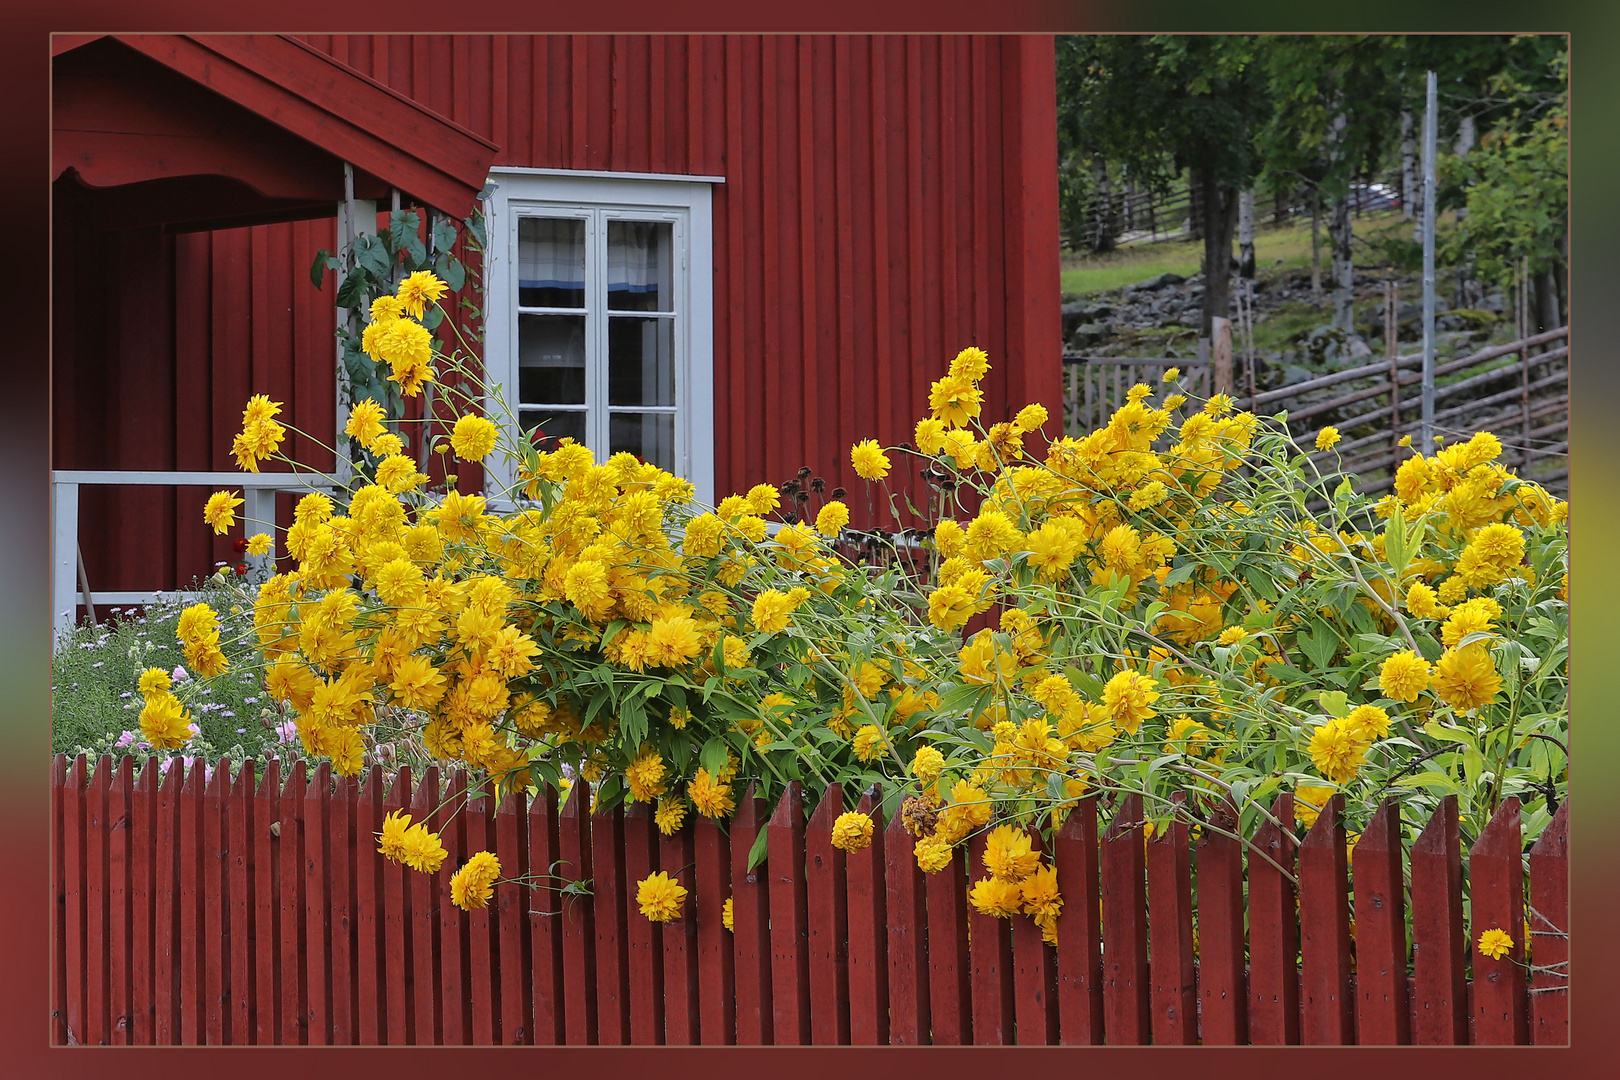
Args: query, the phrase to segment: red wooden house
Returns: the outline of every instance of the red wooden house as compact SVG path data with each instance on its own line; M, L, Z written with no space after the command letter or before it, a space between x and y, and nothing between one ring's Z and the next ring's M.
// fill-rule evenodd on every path
M329 470L337 414L334 280L317 290L308 276L317 249L337 249L345 219L362 229L395 199L461 219L479 205L488 219L482 360L523 422L584 439L600 454L627 448L693 479L705 499L793 476L802 465L853 488L847 448L859 438L904 442L950 355L971 342L990 352L987 417L1060 396L1054 49L1049 36L121 36L56 38L54 65L53 467L56 481L56 611L67 611L82 579L98 603L131 603L240 558L201 524L200 504L212 488L237 482L228 449L249 393L269 393L311 437L290 448L301 461ZM249 489L249 517L289 522L291 494L274 495L281 476ZM463 491L485 479L464 469Z

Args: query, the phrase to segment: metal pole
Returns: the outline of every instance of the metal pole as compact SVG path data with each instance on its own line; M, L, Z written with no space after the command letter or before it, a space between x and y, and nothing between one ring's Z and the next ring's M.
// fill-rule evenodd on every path
M1434 392L1435 252L1435 204L1437 137L1437 75L1430 70L1427 74L1426 103L1423 150L1423 213L1422 230L1423 252L1423 332L1421 403L1421 425L1423 452L1432 453L1434 430Z

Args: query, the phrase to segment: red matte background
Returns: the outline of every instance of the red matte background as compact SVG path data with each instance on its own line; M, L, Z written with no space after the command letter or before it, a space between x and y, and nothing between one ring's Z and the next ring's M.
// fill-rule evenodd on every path
M514 32L669 31L979 31L1037 32L1193 28L1220 19L1247 31L1299 20L1293 9L1274 10L1274 19L1211 4L1155 6L1138 15L1116 6L1021 2L873 4L870 0L791 8L728 2L684 10L667 3L620 0L605 17L599 8L511 2L458 7L409 1L370 5L296 0L229 13L216 1L30 4L22 11L14 1L3 17L6 64L0 75L5 262L6 340L0 450L5 485L0 513L0 562L8 577L0 612L0 728L7 736L0 757L0 810L6 853L0 898L0 1077L177 1077L228 1073L236 1078L344 1075L375 1068L405 1075L494 1070L635 1070L663 1077L741 1073L776 1076L839 1068L893 1069L900 1059L885 1050L546 1050L369 1050L48 1049L48 743L44 712L49 680L47 618L48 400L47 284L49 31L265 31L344 32L385 30ZM1082 1050L940 1051L916 1062L931 1074L976 1075L1008 1066L1045 1075L1093 1069L1218 1077L1307 1071L1314 1078L1409 1074L1536 1077L1613 1076L1617 1068L1607 1044L1620 965L1610 913L1620 906L1620 866L1600 849L1613 846L1613 824L1586 818L1594 827L1577 834L1573 921L1581 932L1571 1026L1579 1042L1571 1050L1190 1049ZM1599 11L1544 3L1531 10L1501 5L1493 30L1523 19L1613 22ZM1373 4L1352 14L1390 29L1413 18L1414 5ZM1612 775L1592 771L1589 782L1613 784Z

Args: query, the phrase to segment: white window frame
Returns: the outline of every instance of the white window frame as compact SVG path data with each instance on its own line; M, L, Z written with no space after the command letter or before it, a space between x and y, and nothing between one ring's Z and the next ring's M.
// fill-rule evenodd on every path
M699 500L713 505L715 469L712 185L725 182L722 177L498 167L490 170L491 193L486 201L484 369L492 394L498 386L505 402L487 401L492 416L518 415L518 318L517 264L518 220L527 214L568 215L590 210L631 219L672 222L676 272L673 293L675 317L675 473L692 482ZM587 345L587 373L598 408L606 415L606 357ZM491 492L505 491L514 481L509 464L491 459L485 463ZM600 339L606 342L606 312L601 315ZM605 446L593 446L599 461L606 459Z

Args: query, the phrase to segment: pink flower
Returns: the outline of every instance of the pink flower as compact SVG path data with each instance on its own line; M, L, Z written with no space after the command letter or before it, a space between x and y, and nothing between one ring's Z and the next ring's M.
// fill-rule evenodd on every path
M183 667L178 665L173 670L171 674L172 681L177 682L188 680L189 675Z

